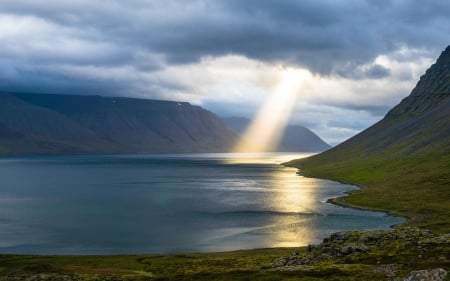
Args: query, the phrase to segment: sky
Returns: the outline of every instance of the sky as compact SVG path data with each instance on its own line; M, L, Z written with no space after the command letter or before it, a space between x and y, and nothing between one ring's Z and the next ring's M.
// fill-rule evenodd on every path
M330 144L337 144L380 120L390 109L410 93L420 77L450 42L450 2L445 0L339 0L146 0L98 0L57 1L43 0L1 0L0 5L0 91L72 94L89 94L183 101L202 106L223 117L240 116L252 118L273 95L286 73L300 73L302 82L297 85L289 123L307 126Z

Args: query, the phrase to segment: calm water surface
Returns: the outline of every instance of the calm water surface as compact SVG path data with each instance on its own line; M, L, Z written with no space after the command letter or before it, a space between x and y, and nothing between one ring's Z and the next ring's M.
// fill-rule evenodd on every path
M223 251L266 247L299 246L317 242L332 232L353 229L371 229L386 228L404 220L380 213L343 208L325 203L328 198L341 195L353 187L330 181L306 178L296 175L296 170L278 165L285 161L306 156L299 154L278 153L274 154L210 154L115 156L69 156L0 158L0 253L79 254L164 253L201 251Z

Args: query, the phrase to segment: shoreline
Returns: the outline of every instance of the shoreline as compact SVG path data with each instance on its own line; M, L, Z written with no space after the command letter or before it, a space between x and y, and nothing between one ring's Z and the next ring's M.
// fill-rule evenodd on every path
M326 180L336 182L341 184L353 186L358 189L346 191L344 195L340 196L332 197L326 200L326 203L328 203L345 208L349 208L364 211L371 211L376 212L383 213L387 216L403 218L406 220L402 223L391 225L390 228L399 227L408 222L411 221L411 218L407 216L394 214L391 211L384 209L373 208L354 205L347 203L345 203L345 199L345 198L350 197L352 192L356 191L360 191L365 188L367 188L366 186L362 186L355 183L343 181L338 180L330 178L310 177L304 175L299 168L288 164L291 161L280 164L284 166L297 169L296 175L308 178ZM337 201L341 199L343 202Z

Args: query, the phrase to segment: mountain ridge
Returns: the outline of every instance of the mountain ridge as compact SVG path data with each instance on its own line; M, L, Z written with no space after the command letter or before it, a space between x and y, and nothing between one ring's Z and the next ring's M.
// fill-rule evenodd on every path
M226 152L233 145L237 138L237 134L219 119L215 114L200 107L184 102L165 101L118 97L16 93L4 93L0 94L0 135L9 135L9 138L0 138L0 152L8 154L61 153L149 153L172 152ZM16 137L12 138L15 133Z

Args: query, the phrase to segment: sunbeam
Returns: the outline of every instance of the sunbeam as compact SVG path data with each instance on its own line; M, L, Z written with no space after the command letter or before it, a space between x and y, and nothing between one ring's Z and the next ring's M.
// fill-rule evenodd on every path
M276 89L269 97L257 113L252 122L233 150L235 152L256 152L273 151L276 147L280 139L280 137L288 121L298 95L298 89L301 84L307 77L311 75L308 70L288 68L283 71L280 81Z

